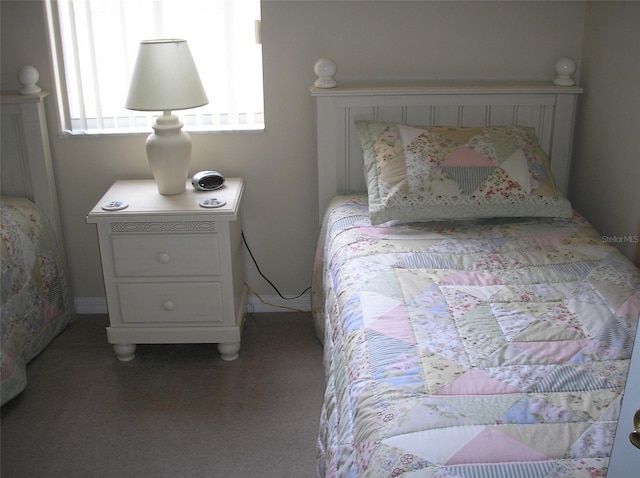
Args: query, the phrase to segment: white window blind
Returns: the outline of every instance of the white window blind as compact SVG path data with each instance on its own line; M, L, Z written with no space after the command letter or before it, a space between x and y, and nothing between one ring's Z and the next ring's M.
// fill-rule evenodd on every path
M73 133L118 133L150 130L154 117L160 114L126 110L124 106L140 41L161 38L181 38L187 40L210 103L202 107L175 112L185 124L185 129L192 131L247 130L264 129L262 67L262 50L259 42L260 0L47 0L46 4L61 117L62 130Z

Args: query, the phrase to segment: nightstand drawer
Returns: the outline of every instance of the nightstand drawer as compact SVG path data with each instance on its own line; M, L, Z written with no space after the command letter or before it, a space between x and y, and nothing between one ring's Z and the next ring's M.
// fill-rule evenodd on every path
M214 282L195 283L117 283L117 289L120 301L120 310L123 324L142 324L146 323L161 324L194 323L220 324L225 319L222 315L222 287L220 283Z
M220 266L218 240L217 234L196 234L162 235L144 234L128 235L111 235L113 251L115 274L120 277L201 276L218 276L220 272Z

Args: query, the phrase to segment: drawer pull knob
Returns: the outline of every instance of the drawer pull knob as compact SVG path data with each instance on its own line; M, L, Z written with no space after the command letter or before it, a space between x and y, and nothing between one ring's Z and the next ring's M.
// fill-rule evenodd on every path
M170 260L170 258L169 254L165 252L162 252L157 255L159 262L163 264L167 264Z
M635 447L640 449L640 409L635 412L633 420L633 425L634 429L631 433L629 437L630 441Z
M165 300L162 304L163 308L168 311L172 311L174 308L174 303L170 300Z

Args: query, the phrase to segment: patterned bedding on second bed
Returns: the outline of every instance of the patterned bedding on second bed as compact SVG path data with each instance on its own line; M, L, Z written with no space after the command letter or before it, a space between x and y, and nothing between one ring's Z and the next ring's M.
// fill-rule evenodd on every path
M319 329L324 329L327 386L319 442L321 476L502 477L558 477L605 476L640 309L640 273L617 250L603 243L597 233L577 214L570 220L495 220L428 223L372 227L368 218L366 198L353 196L336 199L323 227L325 238L320 245L314 280L314 311Z
M1 355L0 368L2 404L20 393L26 386L26 365L34 357L63 329L73 316L72 298L61 257L51 228L40 210L28 199L3 197L0 209L1 217L0 229L1 321Z

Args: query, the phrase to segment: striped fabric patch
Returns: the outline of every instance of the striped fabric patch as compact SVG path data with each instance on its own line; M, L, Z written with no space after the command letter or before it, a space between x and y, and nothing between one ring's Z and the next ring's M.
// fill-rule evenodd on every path
M632 353L634 341L634 337L630 335L627 329L618 319L614 317L602 329L595 339L605 344L607 350L622 350L629 355L618 357L622 359L630 358Z
M399 267L411 269L427 268L432 269L455 269L453 264L445 259L435 255L436 254L413 254L396 264Z
M588 276L594 268L600 265L595 261L582 261L566 264L557 264L534 266L546 272L554 272L558 275L564 277L566 281L574 281L581 280Z
M556 468L555 462L532 462L530 463L514 463L483 465L474 464L473 466L453 466L447 467L447 471L451 471L451 476L457 476L467 478L511 478L516 476L520 478L539 478L547 475L548 472Z
M570 365L567 366L559 366L538 383L531 391L532 393L551 392L564 392L593 391L611 389L617 388L604 380L598 379L591 375Z
M371 363L374 376L378 377L382 377L387 367L396 365L398 356L406 354L415 349L414 346L402 341L392 338L371 330L366 330L366 339L369 345L368 352Z
M471 194L479 188L496 170L496 166L484 167L467 167L441 166L441 169L460 186L460 188L468 194Z
M351 216L343 218L337 220L331 224L329 235L333 235L337 231L345 230L366 219L366 216Z

